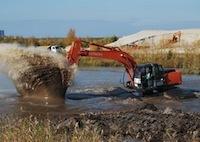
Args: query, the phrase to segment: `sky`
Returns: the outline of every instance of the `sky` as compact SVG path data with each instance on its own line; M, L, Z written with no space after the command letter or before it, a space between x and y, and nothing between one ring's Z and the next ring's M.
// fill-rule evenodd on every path
M135 33L142 30L163 29L173 29L200 28L200 0L0 0L0 30L4 30L6 35L30 36L41 37L64 37L70 28L75 29L77 35L82 37L91 36L95 37L116 35L121 36Z

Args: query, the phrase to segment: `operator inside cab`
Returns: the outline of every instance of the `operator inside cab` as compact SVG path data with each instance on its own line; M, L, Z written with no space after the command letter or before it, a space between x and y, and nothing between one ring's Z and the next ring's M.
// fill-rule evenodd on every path
M153 78L152 73L152 67L150 66L146 68L146 77L147 83L147 87L153 87L153 81L152 76Z

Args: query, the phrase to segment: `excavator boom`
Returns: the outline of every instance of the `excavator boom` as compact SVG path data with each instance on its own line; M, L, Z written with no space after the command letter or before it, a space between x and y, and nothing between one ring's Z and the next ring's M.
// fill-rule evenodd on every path
M135 67L136 69L136 63L133 58L133 57L128 54L125 52L124 52L118 48L113 47L108 47L92 43L88 43L91 45L96 46L100 48L104 49L106 50L98 51L93 51L87 50L82 47L82 43L86 41L81 41L80 39L76 39L78 40L74 41L68 53L68 55L67 57L70 65L74 64L78 64L79 60L81 56L92 57L107 59L115 60L116 61L124 65L125 68L128 75L128 78L131 84L131 86L134 86L134 80L133 82Z

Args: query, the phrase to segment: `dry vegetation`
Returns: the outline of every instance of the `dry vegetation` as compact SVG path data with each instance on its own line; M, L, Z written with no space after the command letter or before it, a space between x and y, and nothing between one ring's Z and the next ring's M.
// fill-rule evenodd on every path
M121 49L125 51L132 55L138 64L149 63L157 63L161 64L165 67L173 68L177 68L181 69L183 73L196 74L200 74L200 53L198 53L194 50L192 49L196 49L200 48L200 40L197 40L189 45L188 43L184 43L180 45L179 43L165 44L164 45L164 41L160 41L160 43L153 48L149 46L144 43L144 45L141 45L139 49L135 48L127 47ZM74 29L70 29L66 37L64 38L36 38L32 37L28 38L20 37L0 37L0 43L18 43L27 46L41 46L56 45L54 44L66 46L70 44L76 37L76 34ZM85 58L81 58L80 62L80 66L105 66L103 67L111 66L116 67L123 66L113 61L107 60L101 60L93 58L89 58L87 57ZM115 36L111 36L113 37L92 38L86 37L87 38L82 38L82 40L99 44L104 45L115 41L119 38ZM178 53L170 51L162 51L156 52L158 51L154 49L172 49L175 48L182 48L186 49L184 53ZM152 50L155 50L155 52L148 53ZM84 47L88 45L83 44Z
M152 62L154 63L158 63L164 66L164 67L173 68L177 68L181 69L184 73L195 74L200 74L200 54L197 54L191 51L186 51L186 52L182 54L178 53L174 53L170 51L168 52L162 52L149 54L148 52L140 53L134 53L133 55L135 58L137 63L141 64L146 63Z
M0 123L0 141L5 142L34 142L32 141L39 142L53 142L57 141L64 142L87 142L85 141L92 142L101 142L102 138L97 130L93 130L86 128L76 128L76 126L72 129L67 129L69 128L64 129L60 129L58 125L54 124L56 123L47 118L45 119L40 119L31 115L29 117L19 118L15 116L16 117L5 117L1 118ZM111 142L114 137L109 141Z
M39 142L53 142L57 141L62 142L102 142L103 138L99 131L95 129L90 129L86 127L82 128L80 128L68 129L68 128L60 130L54 123L48 119L42 120L35 117L30 116L29 118L19 118L11 119L7 117L0 121L0 141L3 142L34 142L32 141ZM121 141L121 137L117 135L112 135L111 137L106 140L109 142L114 142Z
M67 46L71 44L74 40L76 37L76 33L74 29L69 29L68 33L67 33L66 37L62 38L53 38L51 37L45 38L27 37L27 38L19 36L10 36L0 37L0 43L17 43L26 46L41 46L58 45ZM90 42L92 42L100 44L107 44L115 41L119 38L115 36L110 36L112 37L101 37L95 38L91 37L81 38L83 40Z
M186 52L181 54L179 53L174 53L170 51L168 52L150 53L147 51L145 51L141 52L137 52L131 53L138 64L153 63L157 63L169 68L177 68L181 69L183 73L192 74L200 74L200 54L198 54L192 51L186 51ZM106 67L111 66L116 67L123 66L118 63L114 61L106 60L101 60L93 58L82 58L80 61L80 66L104 66Z
M141 140L147 142L173 142L177 141L184 142L199 142L200 138L200 113L185 113L178 110L169 110L169 108L164 110L158 110L158 108L151 104L147 104L138 108L134 111L130 111L102 113L86 113L74 116L62 116L57 114L54 116L49 115L45 116L40 115L40 116L27 115L26 117L17 115L13 116L6 116L0 118L0 141L7 142L13 141L16 142L24 142L22 141L30 142L34 141L39 142L52 142L56 141L71 142L113 142L130 141Z
M163 47L163 44L160 44L154 47L150 47L150 46L147 48L146 44L138 49L139 48L127 47L120 48L124 51L132 55L138 64L153 63L157 63L163 65L164 67L171 68L177 68L181 69L183 73L192 74L200 74L200 46L200 40L196 41L190 45L188 43L184 43L180 45L178 44L167 45ZM81 67L82 66L112 66L116 67L123 66L113 61L105 60L101 60L93 58L82 58L80 62ZM184 52L175 52L178 51L181 50Z

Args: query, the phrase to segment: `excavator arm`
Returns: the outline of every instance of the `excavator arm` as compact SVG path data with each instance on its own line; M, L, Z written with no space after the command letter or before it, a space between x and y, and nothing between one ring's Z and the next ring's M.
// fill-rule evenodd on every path
M118 48L114 47L108 47L92 43L91 43L86 42L90 45L96 46L100 48L104 49L106 50L98 51L93 51L87 50L82 47L82 43L86 41L80 41L82 40L78 39L77 40L73 42L71 47L68 53L67 59L68 59L70 65L77 64L82 56L89 57L93 57L105 59L108 59L116 61L124 65L125 68L128 75L129 82L130 82L129 86L134 87L134 72L136 67L136 63L133 58L133 57L128 54L125 52L124 52Z

